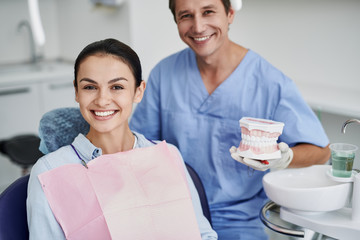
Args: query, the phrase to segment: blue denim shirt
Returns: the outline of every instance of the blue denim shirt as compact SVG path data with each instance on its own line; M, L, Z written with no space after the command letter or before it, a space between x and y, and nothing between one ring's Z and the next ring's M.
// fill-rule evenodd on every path
M29 225L30 239L42 240L55 239L65 239L65 236L60 226L54 216L43 191L37 176L42 173L66 164L82 163L73 149L68 145L46 155L39 159L33 167L31 171L28 188L27 209L28 224ZM195 213L202 239L217 239L217 235L210 225L206 218L203 216L200 201L196 189L184 164L184 167L191 195ZM72 144L82 159L86 162L88 162L102 155L102 149L95 147L84 135L80 134L75 139ZM134 133L137 139L135 146L137 148L152 146L154 143L146 139L142 134Z

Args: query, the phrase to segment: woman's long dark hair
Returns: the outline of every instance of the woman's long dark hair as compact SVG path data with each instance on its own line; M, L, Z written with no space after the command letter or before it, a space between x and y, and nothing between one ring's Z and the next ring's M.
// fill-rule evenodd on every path
M140 86L142 79L142 72L140 60L138 56L134 50L127 45L115 39L110 38L94 42L86 46L80 53L76 59L74 67L74 85L77 90L77 75L81 62L85 59L90 56L101 55L111 55L117 57L122 61L129 67L133 74L135 78L136 82L136 87Z

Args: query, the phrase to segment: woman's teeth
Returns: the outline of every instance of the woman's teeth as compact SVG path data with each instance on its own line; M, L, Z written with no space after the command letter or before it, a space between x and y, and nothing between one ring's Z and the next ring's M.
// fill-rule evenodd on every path
M194 40L199 41L204 41L210 38L210 36L203 36L205 37L200 37L198 38L194 37Z
M100 112L94 111L95 115L97 116L104 117L114 114L115 111L104 111Z

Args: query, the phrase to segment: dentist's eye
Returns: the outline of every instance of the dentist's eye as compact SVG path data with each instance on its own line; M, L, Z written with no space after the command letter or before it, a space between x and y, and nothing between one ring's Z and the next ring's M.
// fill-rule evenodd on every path
M191 14L185 14L180 16L180 20L188 18L192 17L191 16Z
M213 13L215 12L211 10L207 10L202 14L204 15L208 15Z
M112 86L112 88L110 89L116 90L120 90L124 89L124 87L119 85L115 85L117 86Z

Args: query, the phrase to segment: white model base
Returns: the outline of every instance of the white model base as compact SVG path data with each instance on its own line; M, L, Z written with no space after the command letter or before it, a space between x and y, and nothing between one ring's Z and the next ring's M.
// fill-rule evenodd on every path
M239 154L239 155L245 158L249 158L259 160L268 160L270 161L274 159L278 159L281 158L281 151L279 150L272 153L256 154L251 151L252 150L240 151L238 148Z

